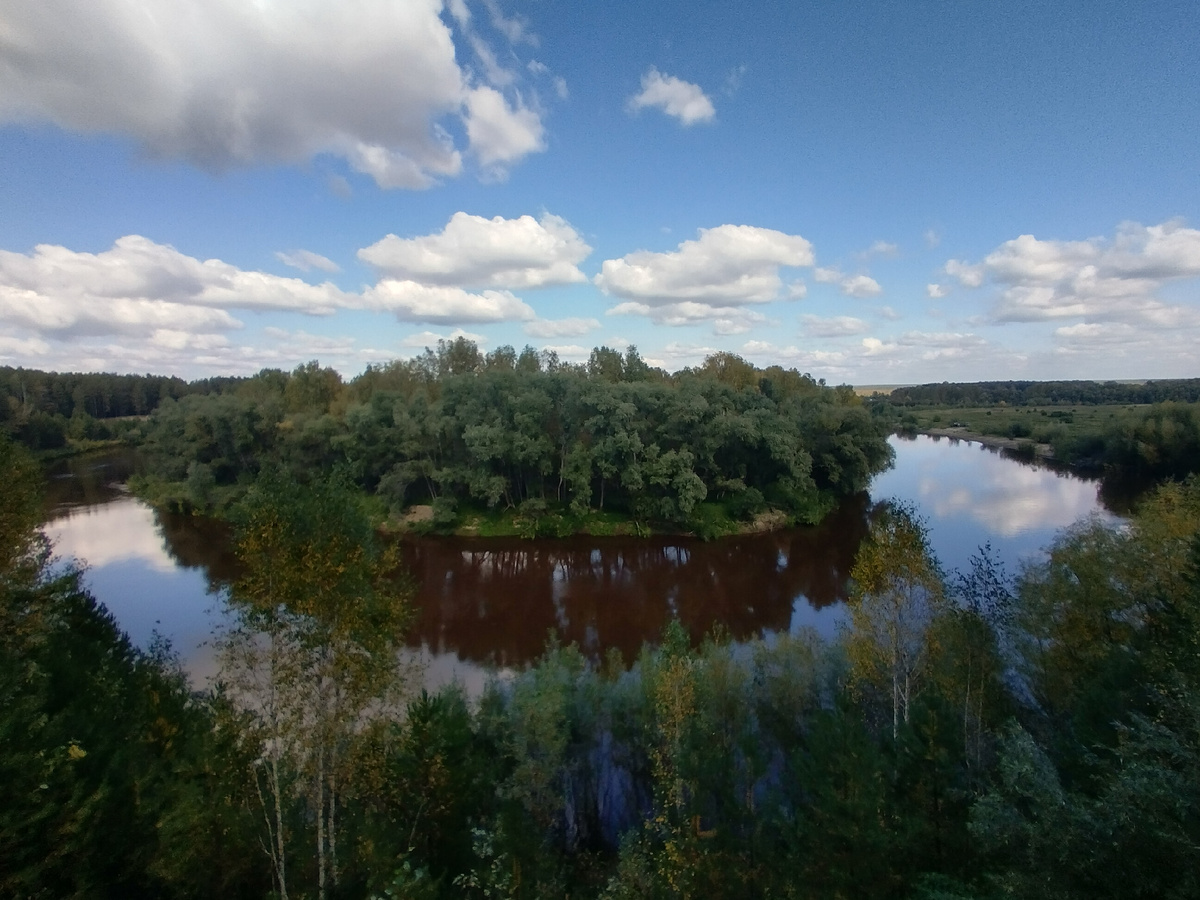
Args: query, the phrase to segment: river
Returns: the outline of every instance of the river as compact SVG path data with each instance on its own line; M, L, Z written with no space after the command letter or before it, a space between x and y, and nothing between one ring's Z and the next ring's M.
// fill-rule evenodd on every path
M596 659L615 646L628 661L675 616L698 638L719 622L735 639L811 627L831 638L843 617L846 581L873 504L892 498L912 504L927 521L933 548L947 571L968 568L970 557L987 542L1011 571L1037 556L1059 530L1088 515L1113 518L1100 504L1097 482L1018 461L974 443L918 436L914 439L891 438L897 464L872 482L870 493L848 500L820 526L706 542L683 538L573 538L554 540L423 538L403 541L402 552L415 583L418 614L408 651L425 665L426 684L432 688L456 678L475 694L491 671L511 671L539 656L551 628ZM59 556L86 564L85 582L137 645L145 647L157 633L170 640L194 682L201 686L214 671L211 637L225 619L224 588L237 573L226 527L215 521L154 511L128 494L122 485L133 469L131 453L65 461L49 472L45 528Z

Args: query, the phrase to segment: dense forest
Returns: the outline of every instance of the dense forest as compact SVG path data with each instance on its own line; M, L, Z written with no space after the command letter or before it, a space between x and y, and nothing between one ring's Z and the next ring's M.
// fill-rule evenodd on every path
M1148 404L1170 401L1193 403L1200 400L1200 379L1177 379L1140 382L1056 381L1020 381L965 383L936 383L896 388L886 395L886 402L898 406L946 406L950 407L1017 406Z
M55 450L65 446L69 438L80 440L104 440L124 433L110 420L148 415L165 399L177 399L190 394L220 392L241 379L215 378L186 382L178 377L97 373L58 373L0 366L0 431L34 450Z
M395 515L414 504L432 507L429 527L451 527L472 510L518 513L530 534L558 534L600 526L605 513L714 536L772 510L791 522L818 522L840 498L865 489L871 477L891 463L885 426L848 387L830 388L806 375L777 367L761 370L730 354L714 354L702 367L670 375L647 366L634 348L622 353L599 347L585 366L562 365L552 356L502 347L486 355L462 338L412 359L372 368L346 384L336 372L312 362L289 373L265 371L222 392L167 399L132 434L147 464L134 489L158 504L222 515L261 471L273 468L301 481L338 469Z
M255 478L231 512L244 573L230 593L239 624L220 636L221 679L207 692L190 690L166 647L136 650L83 588L79 572L52 566L37 530L39 472L24 449L0 440L0 702L0 894L15 897L606 897L1179 898L1197 896L1200 858L1200 482L1165 485L1121 528L1086 521L1061 534L1044 558L1009 579L983 549L968 573L943 574L914 511L882 504L853 569L847 627L834 643L808 633L734 645L718 632L696 648L675 625L636 659L594 662L551 639L540 662L470 701L454 688L430 696L394 659L410 609L388 547L377 544L361 492L347 474L302 483L273 469Z

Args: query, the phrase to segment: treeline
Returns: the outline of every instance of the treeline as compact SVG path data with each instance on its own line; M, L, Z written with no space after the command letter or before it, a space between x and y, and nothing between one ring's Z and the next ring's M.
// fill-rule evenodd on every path
M1137 480L1159 481L1172 478L1181 479L1200 471L1200 404L1165 402L1117 416L1100 428L1063 430L1051 441L1056 460L1084 468L1099 468L1112 475Z
M1176 379L1172 380L1156 380L1135 384L1110 381L1022 381L930 384L896 388L888 395L876 399L895 406L941 406L966 408L997 405L1023 406L1147 404L1171 401L1192 403L1200 401L1200 379Z
M540 663L469 702L456 688L432 696L416 692L417 675L394 668L405 600L349 486L265 476L239 505L238 552L249 573L231 591L240 622L221 642L222 676L215 693L190 694L165 655L135 651L72 577L51 577L29 525L36 520L29 463L0 442L0 475L4 480L0 573L4 617L0 643L0 890L5 896L424 898L914 897L935 900L1010 898L1185 898L1200 893L1200 671L1200 483L1162 488L1124 528L1087 521L1060 535L1044 559L1010 582L983 551L963 577L942 574L918 519L904 508L881 508L854 567L847 631L832 644L806 633L733 646L717 634L695 647L677 625L635 660L592 661L552 642Z
M69 437L78 440L108 439L121 432L121 428L103 420L148 415L166 398L176 399L190 394L219 392L241 379L216 378L187 382L177 377L99 373L60 373L0 366L0 430L34 450L53 450L65 446Z
M148 465L140 491L158 502L210 512L227 508L263 468L279 469L302 481L339 468L393 513L418 503L433 506L435 525L451 523L466 509L520 511L542 534L573 530L591 513L615 512L641 520L680 524L746 518L773 509L796 521L816 522L843 496L865 489L871 477L891 462L883 424L871 416L849 387L831 388L791 369L758 369L732 354L711 355L702 367L670 375L648 366L637 352L597 348L586 365L562 365L554 355L503 347L485 355L461 337L413 359L373 367L346 384L336 371L312 362L289 373L265 371L220 394L195 394L163 402L136 435Z

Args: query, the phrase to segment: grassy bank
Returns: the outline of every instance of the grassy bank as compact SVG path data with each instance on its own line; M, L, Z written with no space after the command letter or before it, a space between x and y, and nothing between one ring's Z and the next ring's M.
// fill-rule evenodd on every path
M775 509L740 509L731 502L709 501L698 503L686 522L669 522L637 518L620 511L591 509L580 513L564 503L529 501L518 507L487 507L483 505L460 505L448 500L410 506L399 513L391 512L381 497L364 493L359 494L364 510L378 531L386 533L494 538L560 538L581 535L600 537L619 536L686 535L711 540L733 535L761 533L801 524L816 524L836 506L836 500L829 496L820 501L807 519L801 520ZM209 486L167 481L151 476L133 476L128 485L135 496L153 506L174 512L210 515L226 519L244 495L247 485Z

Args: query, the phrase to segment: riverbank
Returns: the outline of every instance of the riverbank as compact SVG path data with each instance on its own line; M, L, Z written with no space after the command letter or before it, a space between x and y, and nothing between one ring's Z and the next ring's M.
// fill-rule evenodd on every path
M947 438L975 442L991 448L1009 451L1020 457L1050 461L1054 461L1054 453L1052 445L1031 440L1006 437L992 434L984 434L973 431L964 426L947 426L943 427L921 429L915 433L937 438Z
M702 503L697 509L692 522L685 526L673 526L662 523L650 523L617 513L592 510L582 515L564 511L541 511L534 516L517 509L502 509L479 512L471 511L440 521L434 505L416 505L408 507L403 514L388 516L380 526L388 534L435 534L458 537L517 537L524 538L590 536L595 537L648 536L675 536L698 537L707 540L730 536L771 533L797 524L796 520L780 510L764 510L747 519L734 519L720 503Z
M636 518L624 512L592 509L582 512L573 511L568 504L528 500L519 507L481 508L449 501L411 505L399 513L390 511L380 497L363 492L360 497L366 513L378 531L388 535L429 535L480 538L564 538L578 536L603 537L695 537L704 540L774 532L798 525L818 525L838 504L838 498L824 493L814 499L806 515L791 515L781 510L770 508L740 514L729 502L705 501L696 505L685 522L676 522ZM220 486L167 481L144 475L131 476L127 484L134 496L151 506L171 513L198 514L225 520L247 490L244 484Z

